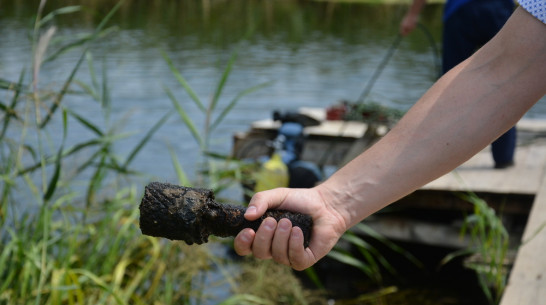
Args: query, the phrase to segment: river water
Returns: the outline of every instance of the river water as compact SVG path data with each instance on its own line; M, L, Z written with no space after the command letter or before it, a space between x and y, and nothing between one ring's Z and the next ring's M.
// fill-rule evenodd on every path
M105 119L100 107L89 95L68 95L63 102L65 106L105 129L118 125L119 132L132 134L127 138L116 142L116 150L122 160L153 125L165 114L175 111L165 89L171 90L198 127L203 128L204 117L170 71L162 53L166 53L202 102L208 104L231 55L237 50L238 54L218 103L218 114L241 91L260 84L269 83L266 87L244 96L229 113L222 124L212 135L211 147L213 151L225 154L230 152L233 133L246 130L252 121L269 117L274 109L292 110L302 107L327 107L342 99L356 101L396 38L398 24L405 9L404 5L363 4L302 1L127 1L108 23L116 29L92 44L93 67L101 83L102 70L106 70L107 83L113 111L109 120ZM436 78L438 69L433 50L440 47L442 5L428 5L421 20L428 32L418 30L403 39L373 87L367 100L406 110L420 97ZM198 158L197 145L189 131L175 113L156 134L134 161L134 168L147 174L150 180L174 181L176 177L168 147L174 151L186 172L193 176ZM0 5L0 78L16 81L24 68L30 69L32 60L29 36L37 7L22 1L4 1ZM76 13L58 16L53 23L57 29L50 46L52 50L93 30L115 3L111 1L51 1L46 4L46 12L72 4L83 3L84 9ZM77 47L41 67L39 87L43 89L57 89L68 76L83 50ZM77 143L93 136L89 129L73 120L69 122L68 142ZM91 83L89 65L83 64L75 77L86 85ZM540 103L526 115L533 117L546 117L546 108ZM9 100L8 94L1 96L3 102ZM432 44L427 35L435 39Z

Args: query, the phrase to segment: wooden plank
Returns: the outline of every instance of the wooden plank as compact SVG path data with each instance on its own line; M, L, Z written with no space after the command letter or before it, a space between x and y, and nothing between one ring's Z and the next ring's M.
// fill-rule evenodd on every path
M519 248L515 263L511 272L508 284L501 300L501 305L531 305L546 304L546 217L546 174L543 174L540 189L535 199L522 240L522 244Z
M322 121L320 125L307 127L304 130L304 134L311 136L313 135L317 136L334 137L347 137L355 139L362 137L366 131L367 127L366 123L354 121ZM277 130L281 125L280 121L275 121L271 119L266 119L262 120L256 121L251 124L252 129L263 130Z
M542 178L544 165L546 162L546 141L542 140L536 140L530 144L522 145L517 147L515 155L515 166L503 170L493 169L493 161L489 147L480 152L455 170L435 180L423 187L423 189L430 190L461 191L487 192L496 193L535 194L538 192Z
M470 240L469 236L465 236L461 237L461 221L457 224L447 223L433 223L421 220L398 216L375 216L373 215L365 219L363 223L386 238L393 240L403 241L428 245L455 248L464 248L470 246Z

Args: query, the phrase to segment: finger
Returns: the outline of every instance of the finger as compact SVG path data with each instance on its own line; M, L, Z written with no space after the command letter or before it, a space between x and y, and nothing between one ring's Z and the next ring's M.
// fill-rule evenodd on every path
M246 219L251 221L259 218L265 213L267 209L274 209L278 207L283 201L286 195L286 189L280 188L257 193L252 197L250 201L247 209L244 215Z
M272 258L277 262L289 266L290 262L288 256L288 245L291 231L292 227L291 221L285 218L279 220L273 239L272 246Z
M234 248L235 252L239 255L244 256L248 255L252 253L252 244L256 233L251 229L248 228L243 230L235 237L234 242Z
M271 252L271 247L272 241L277 224L276 220L271 217L267 217L261 224L257 232L252 245L252 251L255 257L261 259L268 259L272 257Z
M293 227L290 234L289 243L288 253L290 264L292 268L298 271L304 270L314 264L315 260L312 251L308 248L304 249L303 245L304 237L301 228L297 227Z

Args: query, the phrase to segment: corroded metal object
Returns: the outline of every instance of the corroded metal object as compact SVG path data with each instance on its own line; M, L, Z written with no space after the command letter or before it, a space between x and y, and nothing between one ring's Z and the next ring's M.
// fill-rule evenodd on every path
M283 218L287 218L291 221L293 226L297 226L301 228L304 234L304 247L308 247L312 225L312 220L310 216L293 212L281 210L268 210L259 220L249 221L244 218L245 207L216 203L212 190L173 185L166 183L153 182L145 187L145 192L140 205L140 227L143 234L158 237L162 237L173 240L182 240L190 245L194 243L198 244L207 243L209 235L224 237L236 236L243 228L251 228L256 231L265 217L274 217L277 221Z

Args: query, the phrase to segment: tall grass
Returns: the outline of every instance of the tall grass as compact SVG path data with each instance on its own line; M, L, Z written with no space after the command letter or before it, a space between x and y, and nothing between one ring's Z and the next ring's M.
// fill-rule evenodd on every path
M50 208L45 207L35 216L28 215L22 219L13 227L3 229L7 234L2 241L3 247L0 258L1 273L0 304L148 304L155 302L162 304L180 303L185 304L198 297L195 284L197 275L212 268L208 251L201 247L193 247L172 243L163 243L157 239L140 236L138 226L138 209L131 208L138 199L135 188L128 188L118 192L115 197L104 203L104 210L87 210L86 213L95 214L97 220L79 223L78 214L71 205L72 194L55 200ZM192 261L190 264L177 263L184 260Z
M154 302L162 304L182 303L187 304L201 297L196 291L203 291L197 278L212 267L207 248L190 247L174 243L167 243L141 235L138 228L138 210L134 205L140 199L135 186L129 186L113 191L110 197L96 196L106 190L115 177L130 175L132 161L153 134L166 121L166 115L143 137L124 159L118 158L112 143L122 137L109 122L110 102L106 70L100 83L92 72L93 85L79 85L98 101L105 117L106 130L63 104L64 99L72 93L77 72L84 61L93 66L89 45L100 36L109 32L103 28L119 5L106 16L93 33L83 38L52 49L50 43L56 29L47 23L60 15L78 11L79 7L66 7L40 17L46 1L41 1L32 36L32 74L28 83L24 69L16 83L3 79L1 88L11 99L9 103L2 102L3 122L0 145L2 191L0 233L0 304L148 304ZM40 85L40 67L45 62L53 60L67 50L80 48L81 52L79 59L58 91L44 91ZM68 147L66 140L70 123L80 123L96 137ZM82 197L73 179L87 171L86 195ZM23 190L30 190L30 196L21 196ZM189 260L192 264L179 264L181 260ZM73 175L69 176L66 167L73 169ZM74 159L82 160L74 165ZM77 154L79 158L69 159Z
M31 67L22 70L17 81L0 79L0 90L6 100L0 100L0 113L2 120L0 141L0 304L194 304L245 301L239 304L260 304L271 301L247 291L243 292L237 279L242 270L211 251L209 245L192 246L141 235L138 225L138 203L142 195L130 179L138 173L132 168L133 162L154 134L169 119L169 114L163 115L136 143L125 156L120 157L115 144L128 135L119 132L119 122L111 122L111 101L107 69L103 66L102 75L97 75L90 47L94 41L115 32L115 27L106 26L119 7L119 3L108 13L93 32L80 38L55 40L56 31L51 22L67 14L79 12L80 6L65 7L42 16L45 1L41 1L31 37L32 41ZM214 116L217 103L231 68L232 59L221 80L213 100L203 109L207 117L206 133L194 133L204 155L211 135L238 99L261 86L241 92L218 116ZM80 53L77 61L60 88L44 90L54 85L44 85L40 74L43 63L52 62L69 50ZM94 122L65 103L73 94L84 95L95 101L103 116L101 123ZM66 141L72 124L82 125L92 136L77 143ZM221 181L225 175L237 176L232 171L224 173L208 162L207 172L216 175L210 181ZM192 122L183 118L185 112L176 98L166 90L186 127L193 131ZM89 68L90 84L77 80L79 68L86 62ZM278 295L303 294L303 287L290 287L292 291L277 289ZM181 181L186 176L173 153L173 160ZM224 301L215 294L215 288L229 295ZM285 304L310 304L304 300L298 299ZM296 280L288 271L284 279Z

